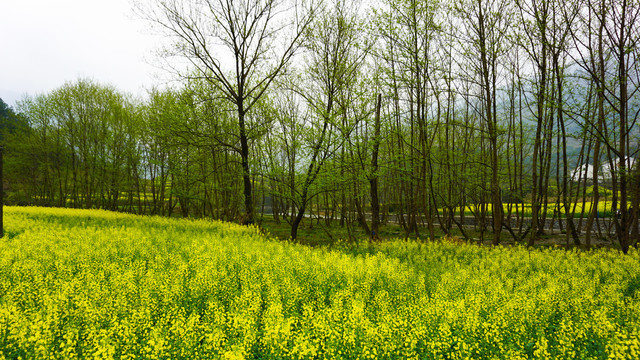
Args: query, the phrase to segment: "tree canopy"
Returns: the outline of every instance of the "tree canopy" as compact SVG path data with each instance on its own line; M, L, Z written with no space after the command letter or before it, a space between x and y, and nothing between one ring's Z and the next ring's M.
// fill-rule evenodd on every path
M2 127L9 149L9 202L74 207L96 207L147 214L194 216L260 224L266 217L289 225L294 239L301 224L320 227L328 234L333 226L374 238L380 227L397 224L405 236L435 239L437 232L498 244L506 239L534 244L547 233L558 232L574 245L604 238L616 239L623 251L638 243L640 171L638 164L640 100L640 20L640 5L637 1L525 0L517 2L462 0L451 3L410 0L388 0L363 4L354 0L301 1L285 0L241 1L166 1L141 6L141 15L174 41L163 53L166 59L181 59L175 88L153 89L146 99L136 99L111 87L85 79L70 82L49 93L26 98L18 104L18 115L1 102ZM606 179L596 173L605 166L610 174Z

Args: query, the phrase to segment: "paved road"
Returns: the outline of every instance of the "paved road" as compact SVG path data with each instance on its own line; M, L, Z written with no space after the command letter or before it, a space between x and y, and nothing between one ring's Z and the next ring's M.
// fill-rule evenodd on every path
M615 235L615 228L612 218L598 218L594 223L594 231L597 232L599 227L602 234L611 236ZM562 227L559 221L547 218L544 227L545 231L549 231L553 225L551 234L559 234L567 228L566 220L562 218ZM525 229L531 225L531 218L524 218L520 220L513 215L508 223L515 233L519 230L520 222L522 222L522 228ZM478 219L473 216L466 216L462 218L462 224L465 228L474 229L478 226ZM575 218L574 223L580 233L584 233L586 226L587 218ZM399 215L391 214L386 216L387 223L400 224ZM305 218L324 219L324 215L309 214L305 214ZM493 225L491 216L486 217L486 228L490 229ZM421 217L420 224L426 224L426 218ZM436 217L434 226L440 227L440 223ZM371 215L366 213L367 221L371 221ZM461 222L460 216L455 216L456 221ZM452 223L453 228L457 227L456 223ZM269 212L264 215L272 215ZM443 222L445 218L441 218Z

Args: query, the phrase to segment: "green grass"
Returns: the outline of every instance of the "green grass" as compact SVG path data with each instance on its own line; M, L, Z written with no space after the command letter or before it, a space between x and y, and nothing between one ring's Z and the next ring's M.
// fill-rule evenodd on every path
M339 220L334 220L330 226L323 221L312 220L307 218L303 220L298 230L298 236L295 242L299 244L315 247L322 246L330 246L337 243L354 242L368 239L369 235L359 225L354 223L349 226L340 226ZM261 227L267 231L271 237L275 237L281 240L289 241L291 232L291 225L284 220L275 222L272 216L268 215L262 216L258 215L258 221ZM379 229L379 237L383 239L390 239L403 238L407 235L401 225L389 223L386 225L381 225ZM420 234L423 239L429 236L428 228L420 226ZM435 235L437 238L444 236L444 232L437 225L435 228ZM452 231L453 235L460 235L455 225ZM415 232L410 234L410 238L415 238Z
M627 257L611 249L583 252L548 249L530 250L520 247L490 247L396 240L375 244L353 241L315 248L265 238L257 229L210 221L144 217L100 211L5 207L6 238L0 239L0 358L47 359L55 358L180 359L208 358L223 359L467 359L574 359L638 358L640 349L640 254L633 249Z

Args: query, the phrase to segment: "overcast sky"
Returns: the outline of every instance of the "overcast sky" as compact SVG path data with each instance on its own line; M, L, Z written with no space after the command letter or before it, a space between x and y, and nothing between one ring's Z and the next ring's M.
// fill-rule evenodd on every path
M120 90L142 96L146 89L157 83L156 77L163 71L151 65L155 56L153 51L158 47L159 38L149 34L147 24L132 13L130 0L3 0L0 6L0 97L11 106L25 94L34 95L50 91L78 78L90 78L102 84L111 84Z

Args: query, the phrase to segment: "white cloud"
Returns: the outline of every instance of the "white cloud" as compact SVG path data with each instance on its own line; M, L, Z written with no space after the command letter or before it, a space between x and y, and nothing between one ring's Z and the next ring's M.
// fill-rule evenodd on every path
M101 83L110 84L123 91L139 94L154 84L153 74L162 71L148 64L145 59L153 59L153 49L157 48L159 39L148 34L146 23L133 15L130 2L126 0L64 0L60 1L40 0L5 1L1 7L2 17L0 24L0 97L26 93L31 94L46 92L81 77L92 78Z

